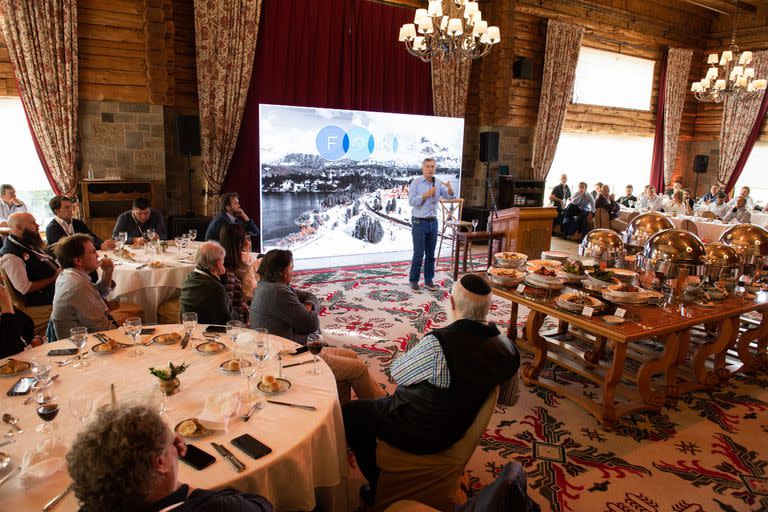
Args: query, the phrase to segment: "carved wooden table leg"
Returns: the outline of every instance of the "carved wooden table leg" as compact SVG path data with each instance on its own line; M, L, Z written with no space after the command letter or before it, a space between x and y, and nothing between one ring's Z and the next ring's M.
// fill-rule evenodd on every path
M588 362L594 364L598 364L601 358L603 357L607 340L604 336L596 336L592 348L584 353L584 359Z
M453 280L456 281L458 276L459 263L459 259L461 244L461 240L457 235L453 248Z
M743 333L738 340L737 345L737 350L742 366L737 369L738 372L752 372L757 370L766 362L766 346L768 343L768 312L763 314L761 322L757 328L751 329ZM758 339L757 355L753 356L750 350L750 344Z
M680 365L684 363L688 353L690 345L690 329L687 329L679 333L678 346L678 352L676 357L669 367L665 375L665 391L668 403L673 404L677 401L681 393L679 384L677 381L677 372Z
M605 375L605 380L602 387L602 417L599 418L605 430L613 430L618 419L618 413L616 409L615 394L616 387L620 382L623 375L627 344L622 342L614 342L613 358L611 366Z
M721 377L719 370L727 370L718 367L716 361L715 371L707 369L705 363L709 357L718 354L723 353L723 357L726 350L735 342L738 332L739 316L725 319L721 322L719 332L716 338L713 342L703 344L698 347L694 353L692 359L692 365L698 384L710 388L717 387Z
M507 336L513 343L517 338L517 327L518 307L518 303L513 301L511 303L511 311L510 315L509 326L507 330Z
M471 242L469 238L466 238L464 242L463 255L462 270L463 274L467 272L467 265L468 251L471 246Z
M534 358L532 362L526 362L522 375L524 383L529 386L535 384L537 379L547 360L547 341L538 333L543 324L546 314L531 310L527 318L526 325L526 337L528 342L533 349L534 354Z
M676 376L670 376L670 370L678 361L680 349L680 339L682 335L679 333L671 333L664 336L664 350L660 356L644 362L639 369L637 376L637 385L644 403L651 406L661 408L665 400L666 391L670 386L670 380ZM652 385L653 374L663 372L665 376L665 390L661 392L654 392Z

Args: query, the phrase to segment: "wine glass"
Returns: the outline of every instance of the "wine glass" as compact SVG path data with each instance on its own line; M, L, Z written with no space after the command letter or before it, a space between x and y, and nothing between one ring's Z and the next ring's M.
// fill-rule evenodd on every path
M245 358L241 359L240 370L241 375L246 378L247 394L249 402L255 399L255 394L252 389L252 381L253 377L257 371L257 367L252 364L241 364L247 360Z
M471 222L473 228L473 232L476 232L479 221L479 220L475 218L476 219L472 219Z
M236 343L236 339L242 327L242 322L238 320L231 320L226 323L226 333L228 337L232 340L234 348L235 359L239 359L239 353L238 348Z
M124 333L132 338L134 346L128 354L128 356L133 357L139 356L143 353L140 347L137 343L137 336L141 333L142 322L140 317L130 317L123 322Z
M86 326L78 326L70 329L70 340L79 350L79 354L78 361L72 367L88 367L90 364L87 360L83 359L84 354L83 352L87 345L87 334L88 330Z
M175 236L174 239L177 249L181 250L183 246L183 238L180 236Z
M195 327L197 325L198 319L197 313L193 312L187 312L182 315L182 323L184 327L185 331L189 338L191 338Z
M36 428L37 432L53 434L53 428L49 423L53 421L58 414L59 410L59 404L49 402L38 406L36 409L37 414L44 423L39 424Z
M258 328L254 329L255 333L255 342L253 348L253 356L256 361L258 361L258 370L260 370L264 361L267 357L269 353L268 334L268 330L264 328Z
M148 241L152 241L155 239L156 235L156 233L154 229L150 228L148 228L145 233Z
M119 237L122 241L122 245L124 246L127 242L128 244L128 233L126 232L119 232L118 235L118 239Z
M46 392L47 389L52 386L52 381L51 377L52 365L50 359L46 357L36 357L31 360L31 371L35 381L33 388L42 391L38 394L37 401L39 403L44 403L52 401L57 397Z
M317 366L318 357L324 345L321 334L317 330L316 332L309 334L307 340L307 346L309 350L310 354L314 356L313 364L313 368L308 373L317 375L323 372Z
M93 398L84 392L70 396L68 400L70 410L74 417L78 419L81 423L85 422L93 407Z
M117 236L113 238L113 239L115 243L115 246L118 251L122 250L124 246L124 241L120 235Z
M186 233L182 235L182 248L186 248L189 242L189 235Z
M197 230L195 229L189 229L188 233L190 241L195 241L197 237Z

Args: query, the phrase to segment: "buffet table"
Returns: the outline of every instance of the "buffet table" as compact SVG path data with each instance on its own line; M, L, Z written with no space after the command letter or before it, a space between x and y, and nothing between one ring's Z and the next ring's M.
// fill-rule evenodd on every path
M223 373L219 368L220 363L233 357L232 341L227 335L217 338L227 346L226 351L213 355L201 355L194 347L202 342L199 326L195 336L184 351L178 344L163 346L154 344L144 348L141 356L129 357L125 348L107 356L89 353L90 368L54 367L53 373L61 376L52 386L61 410L53 422L56 435L70 445L81 423L70 412L67 401L72 395L87 394L94 398L94 408L110 403L109 385L115 383L118 402L133 400L160 400L160 395L152 391L158 380L147 372L149 367L167 366L170 361L191 363L189 369L180 376L181 388L175 395L166 398L167 410L164 417L171 429L183 420L200 415L206 397L216 393L238 391L243 399L242 409L230 419L228 432L216 431L211 436L187 441L216 457L216 462L199 472L183 463L179 463L179 481L188 484L193 488L220 489L228 486L263 495L275 505L276 510L312 510L316 505L316 488L327 488L318 493L330 502L334 493L345 497L340 485L346 477L346 447L343 424L334 376L322 360L318 363L324 371L318 375L308 375L309 364L284 369L284 377L293 383L289 390L274 397L261 395L258 400L268 398L317 407L316 412L266 403L246 424L238 416L247 410L245 377ZM0 488L0 510L17 511L36 510L69 485L69 477L64 469L35 486L25 489L21 487L18 475ZM19 418L24 432L16 435L17 442L0 449L11 456L11 465L0 473L1 478L17 466L23 454L43 441L46 435L35 432L34 426L41 422L35 412L35 405L23 405L25 396L8 397L3 393L0 403L0 411L12 413ZM273 449L272 453L256 461L232 445L229 441L246 432ZM211 446L211 442L223 443L247 466L244 472L236 474ZM59 341L21 353L17 358L26 361L51 349L72 346L66 341ZM57 511L73 511L78 509L74 496L70 493L57 507ZM181 332L181 326L166 325L158 327L158 333ZM343 510L347 506L337 503L323 503L320 507L329 510ZM117 331L105 333L121 342L129 342L129 338ZM312 356L304 354L296 357L287 357L286 362L302 361ZM9 389L17 379L3 379ZM288 347L293 342L272 336ZM88 336L89 348L97 342L93 336ZM148 336L139 336L139 342L147 340Z
M146 323L157 323L157 309L160 304L178 294L184 280L194 268L192 257L199 243L192 242L184 249L175 247L174 243L170 240L166 253L147 255L144 248L129 248L130 257L119 256L117 251L99 251L100 256L108 256L114 260L115 264L113 279L116 285L109 297L110 300L118 300L139 305L144 310L144 319Z

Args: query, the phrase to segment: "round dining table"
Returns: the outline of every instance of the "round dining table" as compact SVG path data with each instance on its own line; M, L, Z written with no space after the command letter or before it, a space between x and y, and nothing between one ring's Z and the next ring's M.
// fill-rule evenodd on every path
M121 255L119 251L99 251L100 256L108 256L116 262L112 278L116 285L107 299L133 303L141 307L144 313L143 317L146 323L156 323L158 306L165 301L178 295L184 280L194 268L192 258L199 242L191 242L184 248L176 247L174 241L169 241L167 250L159 254L147 254L145 247L126 247L128 252Z
M66 446L70 446L82 424L69 407L69 397L91 396L95 405L86 422L94 419L96 409L112 404L111 384L118 403L132 401L161 403L162 396L158 390L158 379L149 373L149 367L167 367L169 363L190 363L189 368L178 377L182 385L176 393L164 399L167 409L163 416L170 428L201 414L207 397L235 392L241 397L241 407L229 420L228 431L216 430L206 437L185 440L215 457L215 462L201 471L179 462L179 481L192 487L216 490L228 487L261 495L270 500L277 510L311 510L317 505L326 510L346 510L346 445L341 412L334 375L322 360L316 363L323 372L310 375L311 363L285 368L282 376L292 384L288 390L277 395L267 395L257 390L251 398L264 404L246 423L240 416L250 408L246 379L239 374L226 374L219 365L234 357L234 341L226 334L215 338L226 346L222 352L207 356L197 351L196 346L206 341L202 335L202 326L198 326L187 348L181 349L179 341L171 345L152 344L141 348L142 355L131 357L132 346L100 356L91 349L99 340L93 335L88 336L87 359L91 366L78 368L53 364L52 375L59 375L50 388L60 409L53 422L54 436ZM0 488L0 510L11 511L41 510L42 506L70 485L71 480L65 468L37 483L26 480L28 487L24 487L18 473ZM25 453L40 445L50 435L36 432L34 427L41 422L36 413L36 403L25 404L25 398L37 395L33 392L26 396L7 396L4 392L0 401L0 414L9 413L17 417L23 432L13 435L14 442L0 448L0 452L10 455L11 464L0 472L0 479L18 466ZM272 453L255 460L234 446L230 441L246 432L272 449ZM51 349L72 347L68 340L61 340L17 354L14 358L25 361L44 355ZM246 467L244 472L236 473L213 447L211 442L225 445ZM157 334L184 331L180 325L156 326L154 334L137 337L140 344ZM79 509L75 496L70 492L54 510L71 511ZM121 343L131 343L131 339L119 330L103 333ZM297 356L284 356L284 364L307 361L312 357L305 353ZM271 340L287 349L295 347L294 342L270 335ZM315 407L309 410L270 403L267 399ZM0 379L7 391L19 377ZM0 443L6 439L6 423L0 423ZM56 363L68 358L50 356ZM20 376L31 376L28 371Z

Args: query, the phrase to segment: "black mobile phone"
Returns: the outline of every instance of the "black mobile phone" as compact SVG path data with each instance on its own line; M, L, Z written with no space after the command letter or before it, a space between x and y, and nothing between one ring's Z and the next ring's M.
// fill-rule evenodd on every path
M308 351L310 349L305 345L298 348L297 348L293 355L299 355Z
M47 356L64 356L73 355L78 353L78 349L76 348L68 348L64 349L58 349L50 350L47 354Z
M230 441L232 444L253 458L258 459L272 452L271 448L265 445L248 434L244 434Z
M218 325L210 325L206 327L205 332L212 333L226 333L226 326Z
M144 327L146 328L142 328L140 332L140 335L148 335L153 334L156 332L156 328L152 328Z
M28 394L32 386L36 379L32 377L23 377L19 379L7 393L8 396L15 396L24 395Z
M187 443L187 450L184 456L179 458L188 465L198 470L201 470L215 462L215 459L212 455L193 445Z

